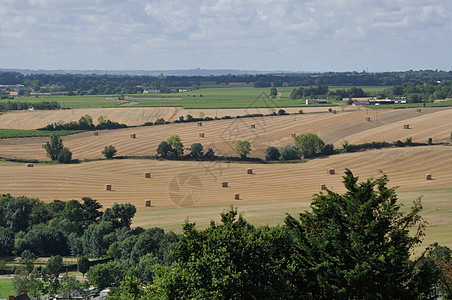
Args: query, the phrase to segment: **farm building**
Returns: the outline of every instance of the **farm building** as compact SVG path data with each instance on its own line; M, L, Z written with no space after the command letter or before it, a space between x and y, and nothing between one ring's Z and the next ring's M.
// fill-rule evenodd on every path
M376 105L393 104L405 104L406 102L406 100L390 98L387 98L385 99L369 100L369 104L372 105Z
M327 100L325 99L306 99L306 105L317 104L327 104Z

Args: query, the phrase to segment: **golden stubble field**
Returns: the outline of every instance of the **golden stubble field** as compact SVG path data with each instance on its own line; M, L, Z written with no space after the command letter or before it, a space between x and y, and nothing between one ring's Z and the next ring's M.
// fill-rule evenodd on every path
M264 158L266 147L271 146L281 147L293 143L292 134L311 133L316 133L327 143L332 143L338 148L345 139L351 144L375 141L383 141L392 142L398 139L403 140L410 137L416 142L425 142L431 137L434 142L448 141L452 130L451 122L452 118L452 109L428 108L419 113L414 109L366 111L340 111L336 114L324 112L296 115L221 120L204 122L201 127L195 122L99 131L99 135L95 136L90 132L63 137L64 145L72 151L74 159L101 158L104 147L108 145L114 145L118 151L117 155L134 156L155 155L157 147L161 141L166 140L170 135L178 134L187 148L193 143L202 143L205 149L211 146L217 155L236 156L234 145L236 140L249 140L253 148L249 156ZM0 140L0 156L14 158L30 158L46 160L46 151L41 147L49 138L29 138ZM411 129L403 129L404 124L409 124ZM131 134L135 134L137 138L130 138ZM370 117L370 122L366 122L366 117Z
M99 200L105 208L115 203L131 202L138 210L133 225L146 227L157 226L170 230L181 231L181 225L187 217L205 227L211 219L219 220L219 214L226 206L235 205L245 212L245 216L252 224L282 224L286 212L294 214L308 209L313 194L318 193L322 184L337 192L343 192L342 177L345 168L349 168L363 180L371 176L378 177L380 169L389 175L391 186L397 186L401 201L407 206L420 195L424 195L423 203L425 208L423 215L429 223L428 241L436 241L452 247L452 177L452 146L427 146L423 147L394 148L336 155L296 164L260 164L142 160L121 160L99 161L68 165L35 164L32 168L21 164L2 162L0 166L0 192L39 198L45 201L79 199L86 196ZM452 109L423 109L421 114L414 109L374 111L340 111L336 114L322 112L302 115L211 121L199 126L195 123L172 124L147 127L141 127L99 132L99 136L87 133L62 138L65 144L74 154L74 158L99 158L104 145L113 144L118 150L118 155L153 155L158 144L172 134L179 134L186 146L199 141L206 147L212 146L217 154L236 155L231 147L236 138L251 140L253 149L251 156L263 157L266 147L273 145L279 147L293 143L292 133L317 133L327 142L339 146L345 138L351 143L402 140L412 136L413 141L426 142L430 136L434 142L449 140L452 129ZM22 158L46 159L45 150L40 147L46 138L0 140L0 156ZM333 176L326 173L331 167L337 171ZM427 173L432 174L433 180L424 180ZM145 200L151 200L152 207L145 207ZM112 191L105 190L106 184L112 184ZM145 178L144 172L151 172L151 178ZM403 124L410 124L411 129L403 129ZM222 182L228 182L228 188L222 188ZM130 133L136 133L137 139L130 138ZM246 174L249 168L253 169L253 174ZM240 194L239 200L235 200L235 194ZM204 138L198 137L201 132L205 134ZM370 115L371 122L364 121Z

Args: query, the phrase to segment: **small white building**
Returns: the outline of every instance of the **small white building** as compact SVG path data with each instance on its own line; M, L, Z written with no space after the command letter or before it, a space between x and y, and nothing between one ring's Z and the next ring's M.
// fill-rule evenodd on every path
M327 104L327 100L325 99L306 99L306 105L317 104Z

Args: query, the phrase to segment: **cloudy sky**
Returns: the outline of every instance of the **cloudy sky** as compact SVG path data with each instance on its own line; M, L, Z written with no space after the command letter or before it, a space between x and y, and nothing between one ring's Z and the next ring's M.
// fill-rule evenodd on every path
M202 68L207 69L276 70L299 71L371 71L435 69L452 70L452 0L190 0L0 0L0 68L55 69L153 70Z

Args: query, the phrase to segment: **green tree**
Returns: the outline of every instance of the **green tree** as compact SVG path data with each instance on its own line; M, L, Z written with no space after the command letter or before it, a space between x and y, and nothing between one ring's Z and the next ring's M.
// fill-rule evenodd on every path
M235 148L237 153L239 154L242 159L245 159L248 153L249 154L251 150L251 145L249 141L243 140L237 140L235 144Z
M117 243L115 242L108 247L107 254L110 258L115 259L119 259L121 256L121 252L119 247Z
M170 152L176 157L183 154L184 150L183 148L183 144L179 136L180 135L171 135L167 140L168 145L171 147L171 148Z
M295 143L296 147L300 150L302 157L303 158L309 158L318 154L322 153L324 149L324 143L322 139L315 134L302 134L295 137Z
M63 148L63 144L62 140L58 135L54 134L53 133L50 137L50 141L46 142L46 148L47 154L51 159L52 160L57 160L59 154Z
M270 90L270 96L272 99L276 98L277 94L277 89L274 87L273 86Z
M12 252L14 248L14 242L15 238L14 233L10 228L2 227L0 227L0 256L6 256L12 254Z
M198 143L193 143L190 148L191 150L191 151L190 155L195 158L198 158L203 156L203 148L202 144Z
M129 203L125 203L117 204L119 203L114 203L111 208L107 208L104 212L102 218L103 221L111 221L115 228L119 228L123 227L130 228L131 223L134 216L136 212L136 207Z
M66 164L71 162L72 160L72 153L68 148L64 147L59 153L57 157L58 162Z
M112 145L108 145L110 146L105 146L104 150L102 152L107 159L109 159L113 158L117 151L115 147Z
M54 278L58 278L59 274L63 271L63 260L61 256L59 255L55 255L57 256L52 256L47 260L45 270L47 274L52 276Z
M21 256L19 260L19 263L29 272L33 271L34 263L38 257L36 257L38 256L29 250L27 249L23 251L22 250Z
M162 157L164 158L168 157L168 156L171 151L171 147L166 141L162 141L159 145L157 149L157 154Z
M84 115L79 119L78 124L81 130L82 129L91 129L89 128L93 127L93 122L91 116L87 115Z
M282 160L292 160L299 159L300 155L300 152L297 147L291 145L287 145L283 147L279 150L280 155L279 159Z
M117 261L111 261L104 264L98 264L90 268L87 274L87 276L91 284L92 284L100 290L101 290L107 287L119 286L125 274L125 269L121 262Z
M90 263L89 259L85 256L82 256L78 258L77 263L77 270L82 273L83 277L89 269L90 267Z
M433 290L434 272L429 268L415 268L418 261L410 261L410 252L415 246L419 245L424 234L425 223L419 214L421 208L420 199L415 200L412 208L405 214L401 212L401 205L397 203L396 189L386 187L388 180L386 174L375 180L371 179L358 184L358 178L353 176L351 170L346 170L344 180L346 191L343 195L328 190L315 196L311 205L311 212L299 213L299 221L289 215L285 221L293 237L296 249L293 254L293 271L291 282L299 299L427 299L432 296Z
M287 283L289 279L287 272L290 254L292 250L288 233L283 227L261 227L255 228L248 224L235 208L232 207L221 214L221 224L216 224L213 220L206 230L197 230L194 224L187 221L183 228L183 233L174 253L178 260L175 266L156 280L163 295L170 299L288 299L291 292L290 287Z
M272 161L277 160L279 159L280 153L278 149L275 147L271 146L267 148L266 151L265 159L268 161Z
M209 159L213 159L215 156L214 151L213 149L209 147L206 152L204 156L205 157Z

